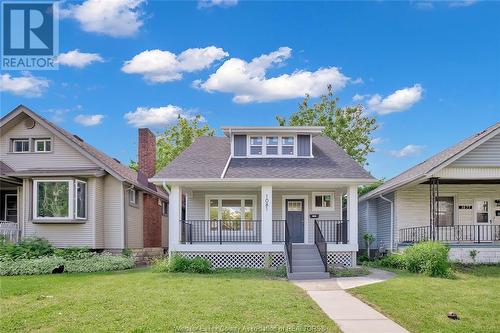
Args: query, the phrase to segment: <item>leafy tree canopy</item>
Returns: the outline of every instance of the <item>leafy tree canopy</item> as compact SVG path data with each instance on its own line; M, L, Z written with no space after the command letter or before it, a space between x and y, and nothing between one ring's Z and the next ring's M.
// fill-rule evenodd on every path
M284 117L278 116L276 118L280 126L325 126L323 134L331 138L351 156L355 160L362 165L367 164L367 154L374 151L371 141L371 133L379 127L375 118L364 114L362 105L340 107L338 104L339 99L334 96L332 86L329 84L327 94L321 96L320 101L310 106L310 96L306 95L304 100L299 106L299 110L291 115L288 120Z

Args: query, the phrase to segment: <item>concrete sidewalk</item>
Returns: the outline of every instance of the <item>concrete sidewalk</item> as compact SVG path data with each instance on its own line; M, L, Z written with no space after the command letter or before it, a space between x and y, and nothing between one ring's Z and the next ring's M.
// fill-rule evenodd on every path
M311 280L293 281L293 283L305 290L310 296L322 309L340 328L345 333L363 333L367 332L376 333L409 333L408 331L358 299L343 290L363 285L385 281L394 274L379 270L373 270L372 274L366 277L344 278L339 278L324 280Z

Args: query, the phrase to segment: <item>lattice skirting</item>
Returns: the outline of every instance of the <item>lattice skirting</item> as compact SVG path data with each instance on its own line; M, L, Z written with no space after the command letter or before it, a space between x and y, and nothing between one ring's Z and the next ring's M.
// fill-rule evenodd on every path
M194 258L198 256L209 260L214 268L255 268L278 267L285 264L284 252L176 252L176 253L188 258Z
M328 252L327 257L327 261L329 266L341 266L348 267L352 266L355 253L351 252Z

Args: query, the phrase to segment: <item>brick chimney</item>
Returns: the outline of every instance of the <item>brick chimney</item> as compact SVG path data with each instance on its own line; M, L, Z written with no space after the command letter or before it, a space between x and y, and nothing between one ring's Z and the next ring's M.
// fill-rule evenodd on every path
M147 128L140 128L138 133L139 137L138 146L138 159L139 171L143 174L149 178L153 177L155 173L156 161L156 138L154 134Z
M143 195L143 247L148 248L161 247L162 223L161 207L158 198L148 193L144 192ZM156 172L156 137L148 128L140 128L138 134L138 155L139 177L146 177L146 179L152 178ZM149 188L154 185L149 184ZM143 181L147 184L146 180Z

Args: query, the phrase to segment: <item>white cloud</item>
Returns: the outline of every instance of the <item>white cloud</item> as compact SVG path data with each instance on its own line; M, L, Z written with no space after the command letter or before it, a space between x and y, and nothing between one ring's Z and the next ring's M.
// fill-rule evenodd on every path
M233 101L237 103L266 102L302 97L306 94L316 97L325 92L328 84L332 84L334 90L340 90L349 82L349 78L342 74L339 69L335 67L321 68L314 72L298 70L290 74L283 74L276 77L266 78L266 71L272 67L283 65L286 59L290 58L292 49L288 47L282 47L275 51L255 58L248 62L238 58L232 58L224 62L205 82L199 81L192 82L194 85L209 92L223 92L235 94Z
M64 53L62 53L57 57L56 62L60 64L72 67L83 68L87 66L94 62L104 62L103 58L97 53L87 53L81 52L77 49Z
M135 111L126 113L124 116L128 123L129 124L135 127L163 127L173 123L177 120L178 116L181 116L187 118L193 118L189 113L178 106L172 105L166 105L168 106L156 107L138 107Z
M363 84L364 82L364 81L360 76L359 78L353 79L350 80L350 83L353 84Z
M84 31L97 33L114 37L127 37L134 36L143 24L143 13L140 7L146 0L88 0L79 5L71 5L67 8L61 9L61 16L75 19L80 23L81 27Z
M366 95L356 94L352 97L352 100L356 102L360 102L364 100L365 98L369 96L370 95Z
M92 115L88 115L78 114L74 119L75 122L86 127L93 126L97 125L101 123L104 117L104 115L98 114Z
M9 74L2 74L0 77L0 92L7 92L15 95L29 97L38 97L42 95L49 86L50 81L44 78L32 76L29 72L24 72L21 76L17 77L13 77Z
M235 6L238 4L238 0L198 0L198 9L214 7L230 7Z
M421 152L425 147L425 146L410 144L406 146L399 150L393 150L389 152L392 156L400 158L416 155L420 154Z
M395 112L400 112L408 109L416 103L422 98L423 89L420 84L416 84L412 87L408 87L400 89L396 91L390 95L384 98L381 95L377 94L371 96L367 103L369 110L374 111L380 114L387 114Z
M460 0L458 1L452 1L449 3L449 7L468 7L473 5L477 3L479 1L477 0Z
M193 48L187 49L178 55L168 51L163 51L158 49L143 51L124 63L122 71L129 74L141 74L145 80L154 83L159 83L180 80L183 72L195 72L209 67L214 62L230 55L222 49L214 46L210 46L205 48Z
M375 137L377 138L373 138L371 141L371 144L376 145L381 143L385 141L384 139L380 137Z
M418 1L414 3L414 5L417 9L424 10L430 10L434 9L434 5L432 2L428 1Z

